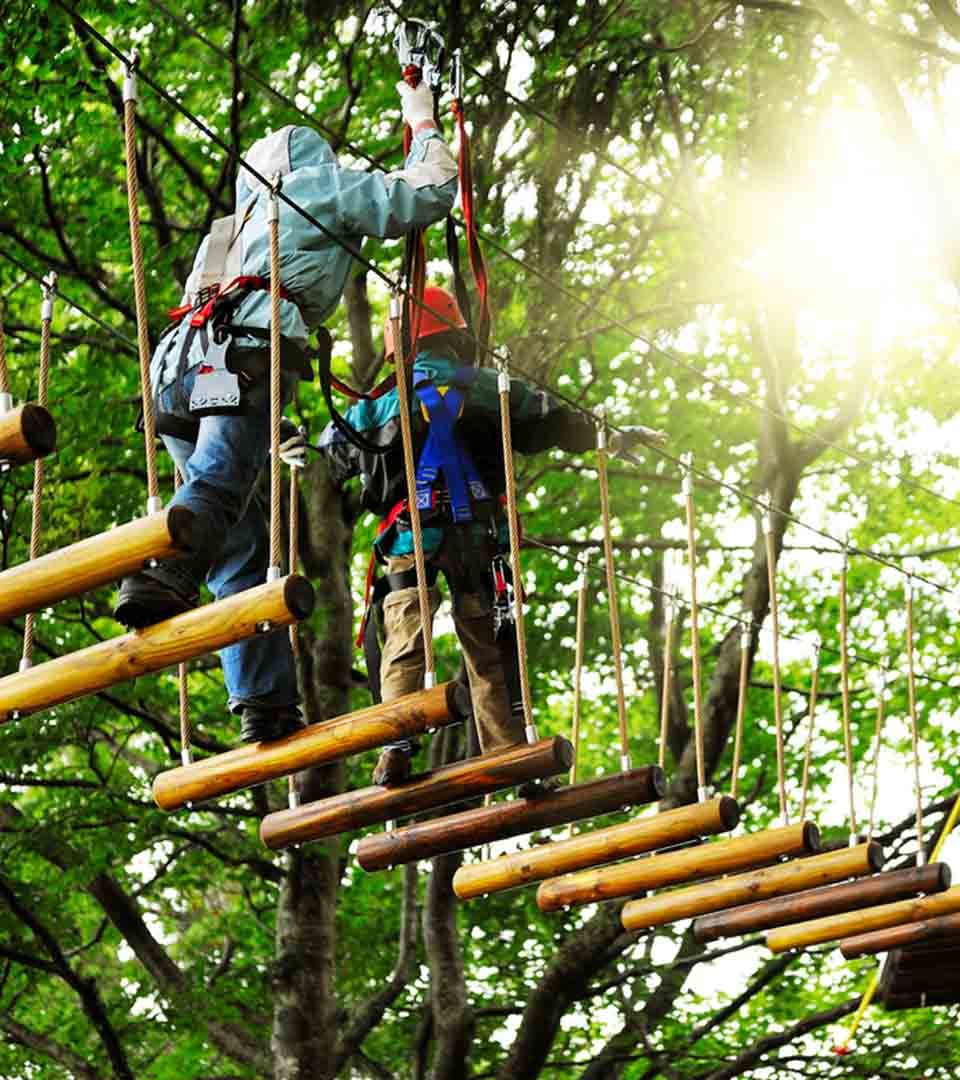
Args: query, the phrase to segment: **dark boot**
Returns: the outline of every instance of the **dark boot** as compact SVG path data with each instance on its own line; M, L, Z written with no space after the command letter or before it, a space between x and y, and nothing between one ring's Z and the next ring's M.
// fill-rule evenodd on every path
M161 563L122 580L113 617L127 628L139 629L167 619L192 609L199 602L199 589L188 576L175 567Z
M300 710L295 706L278 706L248 705L241 708L241 740L245 743L272 742L301 730L304 725Z
M381 753L372 776L372 783L376 785L389 786L399 784L407 780L411 773L412 750L406 748L398 747L387 747Z
M543 780L528 780L518 786L516 793L518 798L533 800L545 797L559 789L562 785L561 779L557 777L551 777Z

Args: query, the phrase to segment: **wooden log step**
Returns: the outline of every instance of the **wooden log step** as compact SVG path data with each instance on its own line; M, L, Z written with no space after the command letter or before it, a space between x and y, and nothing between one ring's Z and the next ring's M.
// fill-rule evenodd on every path
M264 843L273 850L358 829L537 779L567 771L573 760L572 744L564 737L542 739L534 744L521 744L489 754L467 759L411 777L409 781L395 786L373 786L267 815L261 823L260 834Z
M954 887L939 894L887 904L866 910L833 916L769 931L766 939L768 947L775 953L840 940L861 934L953 913L960 911L960 887Z
M888 960L888 965L892 966L893 972L920 970L934 963L950 964L960 969L960 937L941 940L932 940L928 943L918 944L892 951ZM942 918L952 918L952 916L942 916Z
M565 907L624 897L671 885L713 877L726 873L771 864L784 857L803 855L818 851L820 846L819 829L809 821L795 824L741 837L717 841L679 851L663 853L612 866L592 869L543 882L538 891L537 902L541 910L547 912Z
M951 885L951 872L946 863L933 863L920 868L912 868L884 873L857 881L814 889L786 897L757 902L697 918L693 925L694 938L702 945L721 938L740 935L873 906L922 894L932 894L946 890Z
M886 1011L901 1011L911 1009L953 1005L960 1003L960 991L892 994L884 998L883 1004Z
M879 870L882 864L882 850L879 844L863 844L856 847L821 853L808 858L798 858L789 862L629 902L623 908L622 921L625 929L632 931L644 930L765 897L779 896L859 875L866 875Z
M937 964L913 971L898 973L891 983L890 992L896 994L914 991L921 992L951 991L960 994L960 972L955 968L949 968L944 965Z
M735 799L726 796L705 802L681 807L623 824L595 830L573 838L502 856L494 860L461 866L454 875L453 886L459 899L469 899L528 884L585 867L598 865L730 830L739 822L740 811Z
M140 570L152 559L160 560L191 549L194 514L185 507L173 507L161 512L138 519L17 566L0 573L0 621L5 621L30 611L37 611L68 598L78 596Z
M565 787L536 799L519 799L487 807L482 807L363 838L358 845L357 858L363 870L374 871L418 860L613 812L632 805L640 805L657 801L665 794L666 787L662 769L652 765L596 780Z
M313 587L303 576L291 575L176 616L148 628L119 636L0 679L0 722L42 710L103 690L117 683L160 670L250 637L266 626L273 629L289 626L310 614L314 601Z
M867 955L873 955L918 944L940 943L960 937L960 913L941 916L857 935L841 941L840 949L845 959L853 959ZM942 963L942 955L935 951L929 959L935 963Z
M359 753L448 724L458 719L452 708L455 683L450 682L307 727L282 739L267 743L249 744L160 773L153 782L154 799L160 808L169 811L200 802Z
M56 423L46 408L32 403L28 403L0 414L0 460L12 464L24 464L48 455L56 449L57 434Z

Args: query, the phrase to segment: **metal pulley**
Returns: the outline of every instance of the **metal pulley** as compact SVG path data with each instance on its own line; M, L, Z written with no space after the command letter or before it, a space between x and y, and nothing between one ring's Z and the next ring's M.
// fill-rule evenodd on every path
M420 19L408 18L399 22L394 35L394 45L404 78L415 87L423 79L435 93L439 92L442 82L442 72L446 56L446 48L444 40L433 24Z

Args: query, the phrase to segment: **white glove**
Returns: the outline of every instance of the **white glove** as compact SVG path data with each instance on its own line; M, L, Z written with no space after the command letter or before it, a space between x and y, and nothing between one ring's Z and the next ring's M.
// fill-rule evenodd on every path
M403 80L396 85L401 101L403 119L414 131L421 122L434 120L434 102L433 93L428 84L422 80L416 88L412 88Z
M303 469L306 464L307 441L304 433L290 422L283 419L281 426L281 441L279 451L280 460L291 468Z
M614 455L623 451L628 451L638 445L661 447L667 443L667 437L665 432L645 427L641 425L636 425L625 428L621 431L615 433L609 438L608 445L610 453Z

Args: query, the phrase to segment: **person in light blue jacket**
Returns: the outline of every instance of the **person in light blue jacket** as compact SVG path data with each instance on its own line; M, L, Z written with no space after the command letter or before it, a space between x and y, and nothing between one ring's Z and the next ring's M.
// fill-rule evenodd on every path
M173 326L161 337L150 366L160 433L185 482L171 503L189 508L195 515L194 555L160 562L122 581L114 616L126 626L140 628L194 607L203 580L219 600L265 581L269 548L266 520L252 493L269 453L269 336L270 330L268 190L241 166L234 215L214 222L198 251ZM279 175L284 195L356 249L367 236L397 237L441 219L451 210L457 191L457 164L433 122L433 98L428 86L398 85L404 117L414 132L404 168L388 173L340 167L327 141L310 128L290 126L261 138L244 158L264 178ZM308 337L337 308L353 256L281 200L279 227L281 278L282 389L284 405L290 401L298 378L311 378ZM263 634L220 651L231 711L241 716L241 738L249 743L279 738L302 726L295 669L286 631Z

